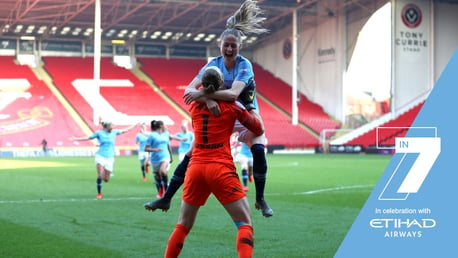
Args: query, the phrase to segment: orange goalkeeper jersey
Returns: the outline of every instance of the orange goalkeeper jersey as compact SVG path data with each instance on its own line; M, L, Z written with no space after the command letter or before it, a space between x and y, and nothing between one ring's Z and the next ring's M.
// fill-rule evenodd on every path
M261 124L258 119L253 116L238 102L232 102L218 101L221 113L218 117L211 115L205 103L195 102L191 103L190 111L192 119L192 123L195 136L194 149L192 155L191 162L202 164L216 162L226 164L230 166L234 166L233 159L230 147L230 137L233 131L234 123L237 120L257 136L263 134L263 129Z

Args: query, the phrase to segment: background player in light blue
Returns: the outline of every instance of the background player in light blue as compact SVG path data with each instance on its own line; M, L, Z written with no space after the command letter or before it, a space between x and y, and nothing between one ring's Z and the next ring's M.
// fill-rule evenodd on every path
M146 182L146 175L149 171L149 166L150 162L149 157L149 153L144 150L145 148L146 142L148 138L149 134L149 133L146 128L146 124L142 122L141 127L139 132L136 136L135 141L138 146L138 158L140 163L142 175L142 180Z
M87 137L83 137L77 138L73 137L72 139L76 141L83 141L88 140L97 139L99 144L99 148L95 155L95 161L97 173L97 178L96 182L97 188L97 199L102 199L102 180L108 182L113 171L114 160L115 154L115 142L116 136L127 132L131 130L139 124L133 125L123 130L119 130L113 129L113 125L111 121L106 120L101 122L103 129L94 132L91 136Z
M252 182L253 162L253 157L250 149L246 144L242 142L240 148L237 153L235 160L235 161L239 163L242 171L242 179L243 187L244 191L249 191L248 182Z
M163 121L157 120L152 120L151 123L151 132L146 142L145 151L150 152L150 161L152 166L152 170L154 175L156 187L158 192L158 197L162 197L163 193L166 191L168 184L168 172L169 166L173 161L172 153L170 145L170 139L178 139L175 137L170 135L165 126Z
M188 122L187 120L183 120L181 124L181 129L183 130L175 135L179 139L180 143L178 149L179 161L181 162L183 159L186 153L190 150L192 145L194 141L194 135L188 128Z

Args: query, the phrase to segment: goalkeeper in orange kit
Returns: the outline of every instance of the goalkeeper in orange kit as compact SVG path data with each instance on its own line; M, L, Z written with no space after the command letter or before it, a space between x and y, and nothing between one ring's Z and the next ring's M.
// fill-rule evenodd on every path
M178 257L181 251L186 237L193 225L200 207L205 204L211 192L224 207L234 222L237 228L236 248L240 257L251 257L253 252L253 230L249 205L238 176L231 152L229 140L233 130L233 124L237 120L256 135L261 135L264 131L261 121L246 110L243 105L233 102L217 101L221 111L220 116L213 116L204 103L195 102L191 105L190 110L195 136L195 145L185 178L182 202L178 222L168 241L165 257ZM210 92L218 89L222 82L222 74L217 67L208 67L204 73L202 80L204 90Z

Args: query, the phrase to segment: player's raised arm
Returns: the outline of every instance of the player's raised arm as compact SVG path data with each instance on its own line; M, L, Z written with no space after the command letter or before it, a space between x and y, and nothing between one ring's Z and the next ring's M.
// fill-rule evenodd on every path
M89 137L76 137L72 136L70 139L74 141L82 141L91 140L91 138Z

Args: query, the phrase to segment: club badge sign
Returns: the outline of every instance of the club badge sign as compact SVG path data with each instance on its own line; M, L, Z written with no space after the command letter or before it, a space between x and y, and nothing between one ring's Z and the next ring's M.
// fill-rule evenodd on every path
M282 52L284 59L289 59L291 57L292 53L292 43L290 39L288 38L284 40L282 48Z
M429 45L429 35L427 27L429 25L424 21L425 17L423 15L422 10L418 5L410 3L405 5L401 10L399 15L402 22L399 23L397 27L395 40L395 44L399 49L399 51L413 53L419 53L427 50Z
M409 4L405 5L401 12L401 17L403 22L407 27L411 28L415 28L419 26L422 20L422 12L420 8L416 5L414 4Z

